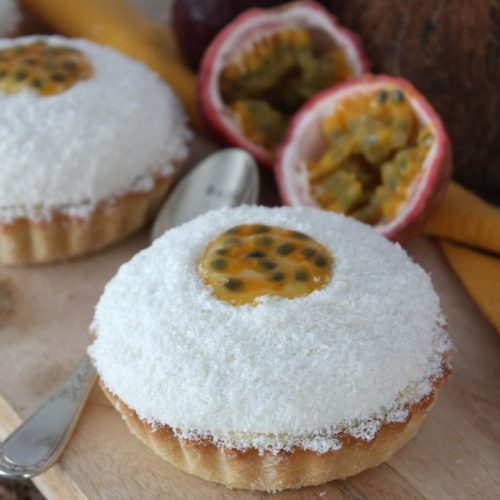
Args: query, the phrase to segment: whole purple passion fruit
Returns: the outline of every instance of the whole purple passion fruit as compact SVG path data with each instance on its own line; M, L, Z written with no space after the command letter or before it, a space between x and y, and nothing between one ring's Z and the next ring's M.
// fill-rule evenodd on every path
M176 0L174 6L174 30L181 51L185 59L193 69L197 68L205 50L215 36L226 24L243 11L253 7L271 7L285 2L280 0Z

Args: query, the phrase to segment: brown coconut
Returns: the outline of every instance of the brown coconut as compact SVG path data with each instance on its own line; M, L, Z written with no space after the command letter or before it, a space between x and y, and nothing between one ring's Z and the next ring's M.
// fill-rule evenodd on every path
M496 0L331 0L332 11L342 23L360 35L366 52L373 66L373 71L402 76L411 81L430 101L441 116L449 133L453 147L455 175L456 180L472 189L500 202L500 2Z

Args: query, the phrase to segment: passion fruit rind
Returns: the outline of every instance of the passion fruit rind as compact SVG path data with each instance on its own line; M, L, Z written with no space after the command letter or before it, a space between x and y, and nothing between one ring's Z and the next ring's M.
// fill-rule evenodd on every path
M278 156L275 171L282 200L287 205L310 205L343 213L375 226L376 230L393 240L406 241L418 232L429 210L439 201L451 176L451 152L448 139L440 118L422 95L408 81L383 75L375 76L370 75L323 91L311 100L296 114ZM300 141L305 128L310 129L316 115L321 125L319 136L314 139L321 147L312 148Z
M290 299L309 294L323 286L331 280L333 259L326 248L309 236L301 232L260 224L245 224L236 226L224 232L207 245L199 264L200 272L206 285L210 287L217 298L228 302L233 305L255 304L260 296L278 296Z
M311 1L295 2L271 9L252 8L239 15L218 34L206 51L201 64L198 83L199 100L203 115L210 126L225 142L246 149L263 165L272 166L276 151L296 110L313 95L332 84L359 76L367 71L368 63L362 51L357 35L338 25L337 21L323 6Z
M94 72L91 64L83 53L75 48L58 45L50 45L43 41L36 41L29 44L21 44L0 50L0 91L6 94L11 94L26 90L31 90L42 96L49 96L61 93L69 89L79 81L91 78Z

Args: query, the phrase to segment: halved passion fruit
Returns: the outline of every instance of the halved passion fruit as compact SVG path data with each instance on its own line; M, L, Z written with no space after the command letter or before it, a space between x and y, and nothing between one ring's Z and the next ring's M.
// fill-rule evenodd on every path
M313 206L346 214L374 226L376 230L392 240L404 241L415 233L428 211L440 198L451 175L451 153L447 136L439 117L424 97L408 82L402 79L382 75L365 77L325 90L302 107L293 119L277 159L276 175L282 200L285 204Z
M355 35L339 25L334 17L320 5L310 1L296 2L272 9L251 9L238 16L221 31L208 48L202 60L199 79L199 94L202 111L207 121L224 140L231 144L246 149L262 164L271 165L293 115L311 96L332 85L357 77L366 72L367 64Z

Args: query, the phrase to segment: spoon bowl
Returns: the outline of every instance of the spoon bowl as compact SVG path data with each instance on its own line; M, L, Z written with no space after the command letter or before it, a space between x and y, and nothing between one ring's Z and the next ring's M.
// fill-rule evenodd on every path
M169 197L159 212L152 227L151 241L160 236L168 229L188 221L210 210L225 207L232 207L244 204L255 204L258 198L259 190L259 176L256 162L245 150L230 148L213 153L202 161L177 183Z

